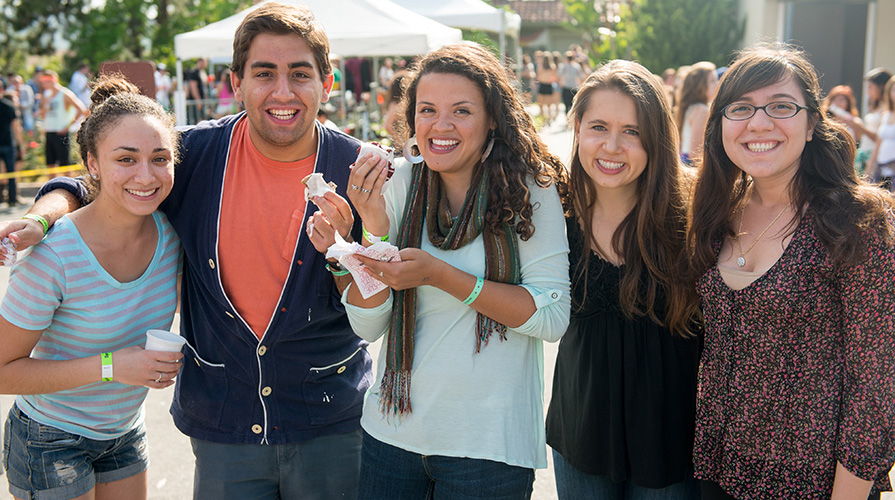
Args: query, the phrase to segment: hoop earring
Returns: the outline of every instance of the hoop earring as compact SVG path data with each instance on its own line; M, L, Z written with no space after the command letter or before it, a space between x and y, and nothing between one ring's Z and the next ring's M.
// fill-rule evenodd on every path
M495 140L494 137L491 137L487 146L482 156L481 161L483 164L485 161L489 156L490 155L494 145Z
M423 156L419 153L419 149L416 138L415 136L408 139L405 143L403 147L403 155L406 160L412 164L417 164L423 162ZM416 148L419 154L415 156L413 154L413 148Z

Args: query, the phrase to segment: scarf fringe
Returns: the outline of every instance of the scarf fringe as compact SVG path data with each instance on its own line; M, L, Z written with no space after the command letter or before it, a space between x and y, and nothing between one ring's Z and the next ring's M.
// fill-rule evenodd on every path
M478 354L483 346L487 347L492 333L497 333L501 342L507 341L506 333L507 327L503 324L496 321L478 312L476 323L476 332L475 353Z
M410 399L411 379L409 370L405 370L397 371L391 368L386 368L381 381L380 388L379 404L381 413L386 416L395 415L399 416L411 413L412 409Z

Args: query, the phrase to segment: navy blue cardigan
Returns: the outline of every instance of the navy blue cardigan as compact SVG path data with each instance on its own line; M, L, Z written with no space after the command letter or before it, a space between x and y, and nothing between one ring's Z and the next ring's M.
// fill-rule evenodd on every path
M177 166L173 191L161 206L180 237L185 253L181 300L181 333L196 350L185 349L183 370L178 377L171 411L177 428L193 438L220 443L275 444L300 442L320 436L357 430L364 393L372 382L371 361L365 342L352 332L331 274L325 268L324 256L317 252L302 230L295 250L293 262L274 317L260 341L237 312L224 292L218 267L218 232L223 185L233 127L242 114L189 127L183 134L181 163ZM358 140L318 125L318 149L315 170L338 185L337 192L347 199L349 166L357 157ZM302 196L302 184L284 187L277 196ZM254 227L245 229L245 251L251 253ZM307 215L317 210L310 202L306 208ZM359 241L359 217L354 236ZM44 190L62 186L46 186Z

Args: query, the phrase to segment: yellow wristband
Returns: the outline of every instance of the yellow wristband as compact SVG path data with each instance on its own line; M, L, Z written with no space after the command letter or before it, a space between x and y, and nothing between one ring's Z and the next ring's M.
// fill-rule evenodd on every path
M32 220L39 222L43 227L43 232L45 236L48 231L49 227L48 221L43 217L41 215L28 213L21 217L21 219L25 219Z
M108 382L113 380L112 353L111 352L101 353L102 373L102 381Z

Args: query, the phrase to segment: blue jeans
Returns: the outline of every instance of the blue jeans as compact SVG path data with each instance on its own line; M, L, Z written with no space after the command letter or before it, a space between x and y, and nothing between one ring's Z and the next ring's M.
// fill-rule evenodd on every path
M628 481L613 482L605 476L589 474L580 471L569 464L560 453L553 450L554 472L559 500L601 500L605 499L622 500L697 500L701 498L700 482L691 476L683 481L660 489L647 488L635 485Z
M19 498L36 498L52 500L62 500L74 498L88 492L98 483L109 483L125 479L141 473L148 469L148 454L145 427L141 425L118 438L103 440L94 440L34 421L13 405L5 426L4 465L7 470L10 493Z
M422 455L383 443L364 433L358 500L409 500L424 499L447 500L484 499L503 500L530 499L534 480L534 470L489 460L428 455Z
M194 500L231 500L292 499L313 500L348 499L352 500L356 497L361 447L361 430L346 433L324 436L306 442L274 445L236 444L221 444L191 438L191 443L196 460L193 496Z

